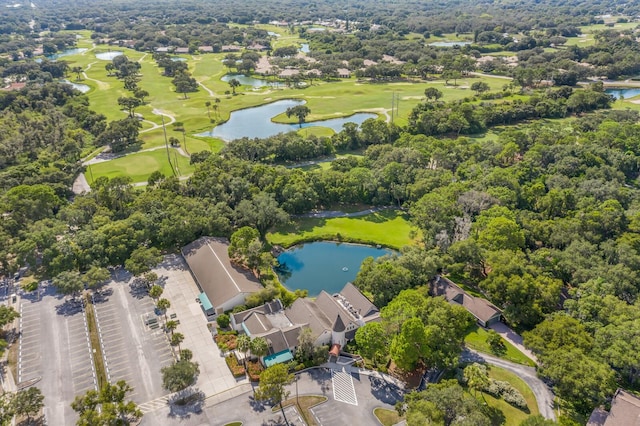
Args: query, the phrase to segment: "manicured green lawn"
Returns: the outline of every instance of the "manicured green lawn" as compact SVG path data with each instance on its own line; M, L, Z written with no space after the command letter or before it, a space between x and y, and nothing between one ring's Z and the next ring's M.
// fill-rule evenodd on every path
M488 331L481 327L475 325L470 328L464 340L466 345L467 346L472 349L489 354L493 354L490 347L486 341L488 335ZM504 342L507 349L505 354L498 357L517 363L530 366L535 366L535 363L526 356L510 343L503 339Z
M93 164L90 166L85 174L90 185L96 179L101 176L105 176L111 178L118 176L127 176L131 177L133 182L146 182L150 174L156 171L160 171L166 176L173 176L171 168L167 160L167 152L163 149L132 154L109 161ZM193 167L189 163L189 159L178 154L176 155L174 150L170 150L172 162L177 159L179 173L178 177L190 175L193 171Z
M186 147L189 153L205 150L219 151L224 145L222 141L211 138L193 137L198 133L211 130L215 125L228 119L232 111L290 98L304 99L311 110L307 122L350 115L363 111L375 112L384 120L390 116L391 99L394 94L400 98L398 112L394 121L399 125L405 125L410 112L417 103L424 101L424 90L428 87L436 87L443 92L443 101L458 100L473 94L468 87L475 81L482 80L487 82L493 90L501 90L506 81L489 77L466 77L458 80L456 86L446 85L442 80L381 83L360 82L353 78L328 82L315 80L312 86L301 88L265 88L258 90L242 86L236 96L231 95L229 84L220 80L229 70L221 64L225 54L183 55L194 78L203 85L197 92L184 95L175 92L170 78L164 77L150 54L129 49L98 45L93 47L89 31L73 31L83 36L77 46L89 49L85 53L65 57L71 66L82 66L88 77L79 82L91 88L87 95L93 110L106 116L109 121L125 118L117 102L118 97L131 95L123 86L123 82L112 76L108 76L105 66L109 62L96 58L97 53L116 50L121 51L131 60L141 63L139 87L149 92L148 103L135 111L145 116L140 137L144 148L164 146L165 140L162 128L144 131L162 122L161 112L183 123L186 130ZM140 153L135 155L135 161L115 160L92 167L94 175L113 176L127 174L136 182L144 181L155 170L171 172L165 157L156 153ZM274 42L275 47L303 43L298 35L289 33L287 29L266 25L259 27L281 34ZM303 135L331 136L333 131L322 126L299 130ZM295 118L282 114L271 119L281 122L294 122ZM166 136L175 136L182 141L182 134L175 133L169 124ZM447 34L442 39L457 40L456 34ZM207 109L206 102L217 105L217 111ZM188 169L180 163L181 170ZM397 239L391 246L399 244ZM165 116L165 123L171 119Z
M503 414L505 419L504 426L517 426L528 417L539 413L536 398L528 385L517 376L510 372L501 368L494 366L487 366L490 377L496 380L507 381L522 394L526 401L528 408L528 412L523 411L507 403L501 399L497 399L483 392L476 397L482 402L486 401L489 406L499 409Z
M382 408L374 408L374 414L380 423L384 426L392 426L400 422L403 418L399 416L395 410L390 410Z
M395 210L386 210L361 217L321 219L313 218L306 218L296 219L292 224L282 227L266 236L270 243L288 247L305 241L324 240L336 240L374 244L379 244L387 247L399 249L404 246L417 243L419 239L419 230L408 221L406 214Z

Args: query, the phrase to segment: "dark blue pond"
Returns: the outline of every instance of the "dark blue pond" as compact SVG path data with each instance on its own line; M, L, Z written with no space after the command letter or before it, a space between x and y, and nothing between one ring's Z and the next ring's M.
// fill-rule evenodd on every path
M290 107L302 104L306 101L289 99L278 101L257 107L249 108L232 112L228 121L215 127L212 131L204 132L195 136L216 137L228 141L245 137L252 138L266 138L281 133L296 131L302 128L317 126L328 127L337 132L341 131L344 124L350 121L359 125L369 118L377 118L377 114L369 113L357 113L350 116L304 123L302 125L278 123L272 122L271 118L283 113Z
M327 242L314 242L297 246L282 253L278 258L280 266L277 271L281 282L290 290L301 289L307 289L310 296L317 296L322 289L331 294L339 292L347 282L351 282L355 279L363 260L370 256L376 258L395 252L391 250L362 245Z
M611 89L606 89L605 92L613 96L617 99L619 99L622 97L625 99L632 98L640 95L640 88L613 88Z

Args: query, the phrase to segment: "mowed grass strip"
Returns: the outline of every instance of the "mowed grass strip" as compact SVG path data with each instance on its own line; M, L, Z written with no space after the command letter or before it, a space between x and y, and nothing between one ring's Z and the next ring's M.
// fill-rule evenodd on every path
M506 347L506 351L505 354L501 355L494 354L486 340L488 336L488 331L474 324L469 330L464 340L467 347L484 353L491 354L500 358L520 364L535 367L535 363L506 340L502 339Z
M89 333L91 346L93 354L93 361L95 369L98 389L102 389L105 384L108 383L100 341L95 315L94 307L92 301L91 295L88 292L85 296L85 307L87 326Z
M307 241L326 240L336 240L350 242L373 244L379 244L386 247L397 249L407 245L416 244L419 240L420 234L418 229L410 223L406 214L396 210L386 210L360 217L322 218L297 218L291 224L278 228L275 232L267 234L267 238L270 243L288 247Z
M392 426L400 422L404 418L399 416L395 410L391 410L378 407L374 409L374 414L380 423L384 426Z
M168 177L174 175L168 161L166 149L159 149L157 150L134 153L112 160L90 165L85 173L85 175L90 184L100 177L104 176L110 178L121 176L130 176L133 183L146 182L153 171L159 171ZM174 165L177 159L178 169L179 173L178 177L190 175L194 169L189 159L177 153L174 149L170 149L171 160Z

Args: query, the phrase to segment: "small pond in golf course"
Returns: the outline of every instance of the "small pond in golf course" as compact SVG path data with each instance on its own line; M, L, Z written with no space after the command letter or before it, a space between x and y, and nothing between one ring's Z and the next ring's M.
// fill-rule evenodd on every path
M640 88L610 88L605 90L605 93L612 95L614 98L618 99L622 98L627 99L635 97L640 95Z
M118 56L123 55L123 52L119 51L111 51L107 52L99 53L95 55L97 59L109 61L113 60L114 58Z
M81 92L82 93L86 93L90 90L90 86L83 84L76 83L65 79L66 80L61 80L62 82L70 85Z
M355 279L363 260L370 256L376 258L389 254L396 253L392 250L363 245L329 242L313 242L295 246L278 255L279 266L276 270L281 281L289 290L303 289L308 290L310 296L317 296L322 289L331 294L339 292L347 282L351 282Z
M266 86L275 87L285 87L287 84L280 82L271 82L267 80L247 76L243 74L226 74L220 79L227 83L233 79L237 80L241 85L248 86L255 88L266 87Z
M369 118L377 118L377 114L369 113L357 113L350 116L303 123L302 125L294 124L275 123L270 119L285 112L288 108L304 104L303 100L286 99L260 106L234 111L230 115L230 119L226 122L217 126L211 131L200 133L195 136L220 138L226 142L245 137L252 138L266 138L281 133L296 131L301 128L317 126L328 127L337 132L341 131L344 124L350 122L360 125Z

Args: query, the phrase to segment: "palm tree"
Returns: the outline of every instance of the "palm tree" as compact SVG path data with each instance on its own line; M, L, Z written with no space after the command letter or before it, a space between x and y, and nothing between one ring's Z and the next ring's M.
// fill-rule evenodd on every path
M250 349L251 353L259 358L260 358L268 354L269 350L269 345L265 338L261 337L257 337L251 340Z
M177 321L173 320L170 320L165 323L165 329L173 335L174 330L176 329L178 325Z
M181 351L180 346L184 339L184 335L182 333L176 332L177 333L173 333L170 340L170 344L173 346L178 346L178 352L180 352Z
M243 363L246 369L246 360L248 352L251 348L251 338L246 334L242 334L237 337L237 349L244 353Z
M476 391L485 389L489 384L488 374L485 367L477 363L473 363L472 365L468 365L464 370L464 377L466 380L469 387L474 390L474 395L478 393ZM483 395L482 395L484 400L484 393Z
M77 81L81 80L81 74L83 70L82 67L76 66L71 69L71 72L76 74L77 77L76 80Z
M165 320L165 323L167 320L167 310L170 308L171 304L169 300L163 298L158 300L156 305L159 310L163 312Z
M211 122L210 110L211 106L211 102L206 100L205 105L207 108L208 117Z
M230 86L232 89L233 94L235 95L236 91L236 88L241 86L241 84L236 78L232 79L228 82Z

